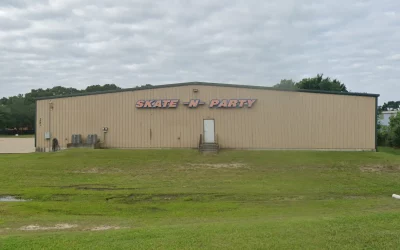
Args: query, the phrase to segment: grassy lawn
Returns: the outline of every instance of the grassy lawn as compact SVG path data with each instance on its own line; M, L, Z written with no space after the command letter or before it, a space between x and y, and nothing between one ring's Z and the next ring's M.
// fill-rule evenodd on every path
M46 154L8 155L0 156L0 195L15 195L32 201L22 202L0 202L0 249L264 249L398 249L400 244L400 201L391 197L392 193L400 194L400 151L383 149L378 152L305 152L263 151L228 151L215 155L204 156L193 150L74 150ZM31 225L50 227L46 230L20 230ZM70 228L54 230L56 224L69 224ZM115 227L108 230L96 230L106 226Z

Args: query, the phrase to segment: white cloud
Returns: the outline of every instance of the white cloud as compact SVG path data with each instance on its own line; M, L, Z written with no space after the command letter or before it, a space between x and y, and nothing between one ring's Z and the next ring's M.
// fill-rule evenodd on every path
M400 54L395 54L390 56L389 55L388 60L399 61L400 61Z
M383 70L387 70L393 68L389 65L380 65L376 67L378 68L376 69Z
M322 73L327 76L341 80L353 91L379 93L381 101L398 100L398 95L392 90L400 87L400 57L397 44L400 39L399 8L397 1L387 0L378 1L368 0L349 1L285 0L263 1L259 0L237 1L219 0L177 1L113 0L34 0L1 0L0 5L0 80L1 96L7 96L26 92L33 88L44 88L60 85L82 88L94 84L116 83L122 87L131 87L147 83L154 85L186 81L208 81L271 86L283 78L296 80Z

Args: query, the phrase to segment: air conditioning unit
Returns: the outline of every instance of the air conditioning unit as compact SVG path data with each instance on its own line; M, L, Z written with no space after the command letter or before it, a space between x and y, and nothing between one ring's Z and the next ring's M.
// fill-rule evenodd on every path
M98 139L97 134L89 134L87 137L86 144L92 145L96 144Z
M72 137L72 141L71 139L72 144L81 144L82 142L81 135L79 134L73 134Z

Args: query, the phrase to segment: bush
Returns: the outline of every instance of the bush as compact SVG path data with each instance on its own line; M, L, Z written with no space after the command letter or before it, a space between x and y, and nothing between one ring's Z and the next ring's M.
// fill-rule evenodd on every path
M397 114L391 117L390 118L389 126L388 137L389 144L391 147L400 148L400 113L397 113Z
M389 131L390 131L388 126L380 125L382 126L379 126L377 137L378 137L377 140L378 146L388 146L390 145L389 140Z

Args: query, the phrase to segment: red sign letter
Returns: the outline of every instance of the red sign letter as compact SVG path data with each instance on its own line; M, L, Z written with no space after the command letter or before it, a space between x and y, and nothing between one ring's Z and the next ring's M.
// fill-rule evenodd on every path
M230 100L228 106L230 108L236 108L238 103L238 100Z
M142 108L144 105L144 101L140 100L141 101L137 101L136 106L138 108Z
M198 107L198 103L199 105L200 100L196 99L197 100L190 100L189 104L188 105L189 108L194 108Z
M167 108L170 102L170 100L163 100L163 108Z
M247 101L248 106L250 109L256 100L254 99L250 99L248 100Z
M169 108L176 108L179 100L170 100Z
M215 99L211 100L209 107L212 108L217 105L219 104L219 100Z
M162 102L163 101L159 100L158 101L157 100L153 106L155 108L162 108Z
M228 100L222 100L218 106L218 108L226 108L228 105Z
M239 107L241 108L244 106L244 102L245 104L247 100L239 100Z
M144 106L144 108L152 108L152 100L146 100Z

